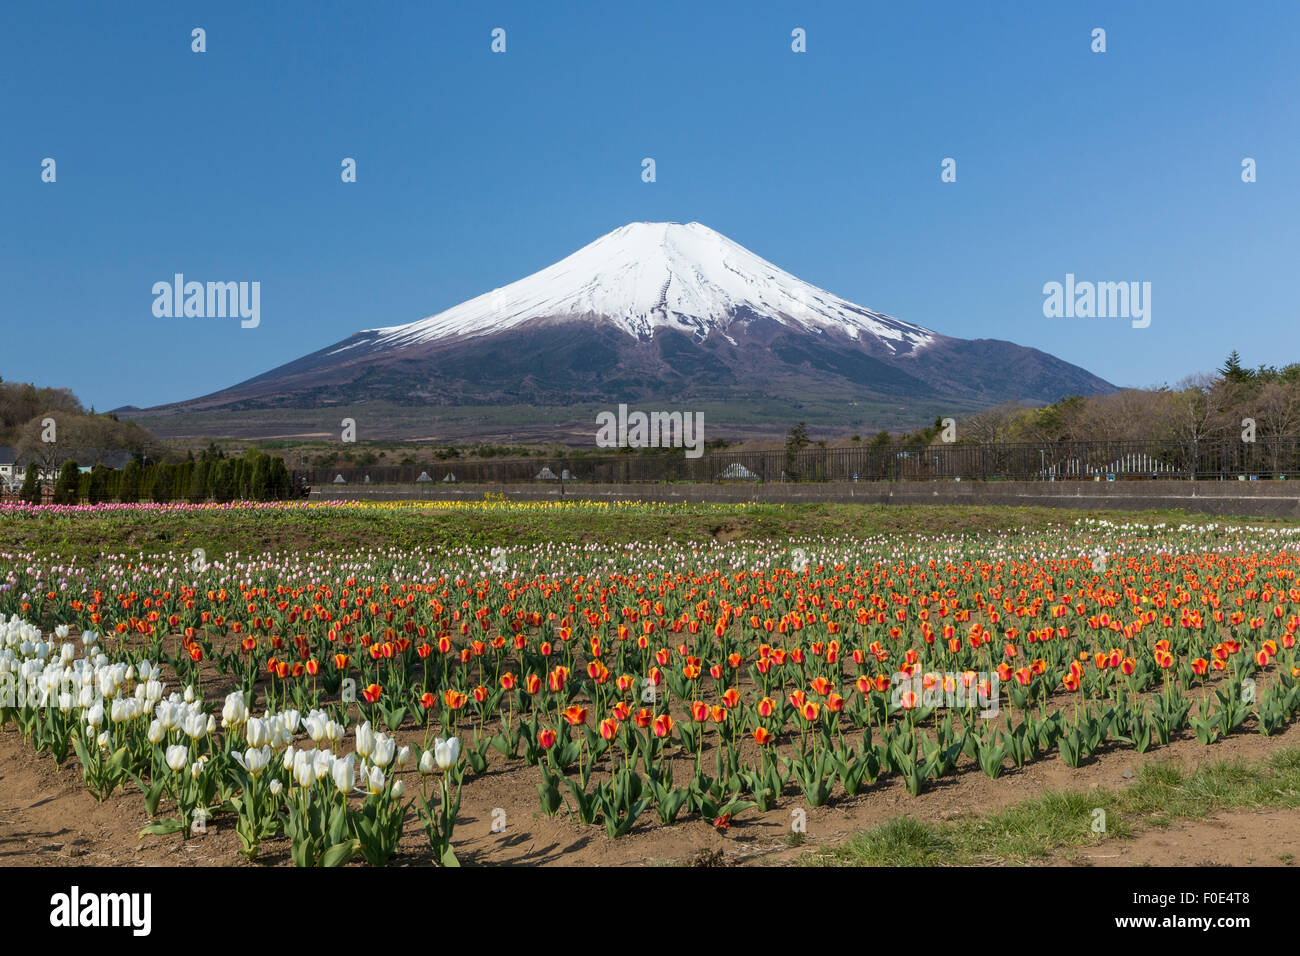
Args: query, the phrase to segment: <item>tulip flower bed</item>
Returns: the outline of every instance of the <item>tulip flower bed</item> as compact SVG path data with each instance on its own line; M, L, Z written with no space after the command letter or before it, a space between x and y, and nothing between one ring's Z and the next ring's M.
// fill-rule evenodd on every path
M555 544L433 553L394 549L232 556L209 564L189 554L104 558L88 565L0 554L0 681L0 723L61 764L76 758L87 788L100 800L126 788L141 795L153 836L180 839L214 825L234 829L245 857L257 859L267 841L281 841L296 865L385 864L410 831L422 832L432 861L454 865L461 791L501 769L528 768L538 814L563 815L607 841L649 827L697 826L728 832L774 807L817 808L899 781L915 797L945 778L974 772L995 779L1049 758L1077 769L1105 749L1158 750L1180 737L1209 746L1236 734L1281 734L1300 712L1300 669L1294 638L1300 623L1300 529L1081 522L1061 531L691 544Z

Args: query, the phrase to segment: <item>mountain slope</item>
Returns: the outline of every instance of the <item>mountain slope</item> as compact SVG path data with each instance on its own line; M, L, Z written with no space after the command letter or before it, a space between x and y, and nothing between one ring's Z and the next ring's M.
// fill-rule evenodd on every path
M893 350L909 351L932 340L932 332L859 306L805 283L710 228L694 222L683 225L672 223L632 223L607 234L544 270L413 324L361 332L377 348L400 348L451 338L498 334L543 317L597 318L639 339L650 339L657 328L672 328L704 338L715 332L725 332L740 310L808 331L833 328L853 338L872 335Z
M702 224L635 223L621 227L535 274L414 323L364 331L221 392L163 409L173 412L330 408L376 403L410 406L554 406L656 402L662 407L698 403L734 410L738 421L751 418L756 407L785 427L808 401L915 408L919 424L946 401L963 410L1006 401L1051 402L1067 394L1112 391L1113 386L1075 366L1039 351L996 340L961 340L870 310L807 284Z

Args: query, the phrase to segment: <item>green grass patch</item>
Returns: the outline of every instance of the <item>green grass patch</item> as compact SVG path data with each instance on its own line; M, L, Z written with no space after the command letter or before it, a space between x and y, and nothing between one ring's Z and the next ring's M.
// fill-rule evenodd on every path
M106 553L154 553L202 548L211 557L237 551L244 554L283 550L347 552L374 547L441 552L464 547L523 546L547 542L618 543L637 541L689 544L721 538L760 541L816 536L858 539L875 536L935 533L965 535L1006 534L1072 525L1083 516L1099 517L1126 523L1206 523L1220 519L1171 511L1123 512L1084 512L1036 507L903 506L868 504L640 504L613 506L606 503L557 509L523 502L466 504L431 502L430 507L386 506L190 511L127 510L97 513L0 515L0 550L87 561ZM1296 522L1250 518L1232 523L1269 526Z
M840 846L811 855L805 862L824 866L910 866L1021 865L1048 858L1059 851L1099 845L1109 840L1130 838L1145 827L1165 827L1177 821L1199 819L1219 811L1273 807L1300 808L1300 748L1292 748L1253 764L1238 760L1205 763L1188 775L1173 763L1157 761L1146 763L1131 786L1121 789L1096 788L1086 791L1053 791L996 813L945 823L933 823L902 815L858 834ZM1097 809L1105 812L1105 833L1093 832Z

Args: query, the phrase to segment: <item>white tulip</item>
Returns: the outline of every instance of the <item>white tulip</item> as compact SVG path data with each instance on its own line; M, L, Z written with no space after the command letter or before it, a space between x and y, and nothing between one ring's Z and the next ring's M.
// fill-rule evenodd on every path
M168 746L165 752L165 761L168 767L174 772L179 772L185 767L188 762L188 748L183 745Z
M382 770L377 767L373 767L370 771L367 780L368 791L373 795L377 795L383 791L386 780L385 776Z
M222 721L224 727L238 727L247 722L249 716L242 691L236 691L226 697L225 703L222 712Z
M161 701L155 709L155 713L165 730L170 731L178 729L180 717L181 717L179 710L169 701Z
M314 768L314 776L316 781L321 781L331 776L334 760L334 755L329 751L319 749L315 751Z
M246 723L245 732L246 741L250 747L259 748L269 743L269 736L265 722L257 718L249 718Z
M356 752L366 759L369 759L374 750L375 742L375 734L371 727L368 721L356 728Z
M333 762L331 768L331 774L336 787L340 793L347 795L354 789L355 767L355 755L350 754L345 758L336 758Z
M404 770L410 767L412 760L412 752L410 746L403 746L397 750L395 761L395 765L399 770Z
M328 720L323 714L313 713L304 718L303 723L304 729L312 741L318 744L325 739Z
M270 748L258 749L249 748L241 754L238 750L232 753L233 758L254 778L258 777L268 766L271 758Z
M385 768L393 761L396 751L396 744L393 739L381 733L376 736L372 760L375 765L381 768Z
M272 795L278 797L283 791L283 785L279 779L272 779L269 786L269 790Z
M201 714L192 714L185 719L182 726L183 731L194 740L198 740L205 736L208 730L208 720Z
M434 751L436 763L441 770L445 771L451 768L457 762L460 751L460 745L457 737L452 737L448 739L436 738Z
M274 715L266 719L271 745L276 748L285 747L292 743L293 737L282 715Z
M150 742L155 745L160 743L166 738L166 732L159 720L155 719L150 724L147 733L147 737Z
M403 796L405 788L403 780L400 778L396 778L393 783L391 790L391 794L394 799L399 799Z
M293 771L295 782L302 787L310 787L315 780L314 759L305 751L297 751L294 756Z

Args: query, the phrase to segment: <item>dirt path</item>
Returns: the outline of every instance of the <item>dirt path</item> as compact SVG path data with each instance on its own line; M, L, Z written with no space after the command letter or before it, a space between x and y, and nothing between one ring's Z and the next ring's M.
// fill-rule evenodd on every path
M664 828L650 810L624 839L609 840L600 826L581 826L564 811L552 819L540 814L536 792L538 772L517 762L508 769L498 756L484 776L466 783L455 841L460 859L468 864L656 865L690 863L702 856L731 863L795 864L811 850L840 843L852 834L904 813L937 823L1000 809L1053 790L1126 787L1146 761L1176 759L1189 771L1199 763L1238 757L1257 762L1277 750L1300 745L1300 723L1269 739L1254 733L1233 736L1208 748L1187 737L1139 756L1130 749L1108 749L1080 768L1070 769L1055 755L992 781L967 760L956 775L942 780L914 798L892 777L853 798L841 797L828 806L808 810L806 839L796 844L791 831L792 812L804 807L799 792L789 787L777 808L765 815L746 811L725 835L695 817ZM137 838L147 821L136 789L98 804L83 787L75 758L59 769L48 755L38 757L14 730L0 734L0 865L242 865L229 816L210 822L208 833L183 841L178 836ZM1283 810L1256 812L1242 810L1161 830L1143 830L1134 840L1108 840L1095 846L1061 853L1049 862L1084 865L1280 863L1288 852L1300 856L1300 814ZM411 817L396 865L422 865L431 861L423 833ZM287 843L281 839L264 845L262 864L288 865ZM406 776L409 794L420 787L420 776L412 770ZM501 820L504 811L505 832L492 833L493 822ZM403 733L398 738L418 746L420 736ZM679 781L688 778L685 762L676 771Z
M1109 841L1095 848L1085 848L1053 859L1052 863L1097 866L1125 866L1140 865L1201 867L1294 865L1300 857L1300 813L1293 809L1270 808L1261 810L1236 810L1220 812L1204 819L1176 824L1164 829L1151 829L1140 832L1133 839Z

